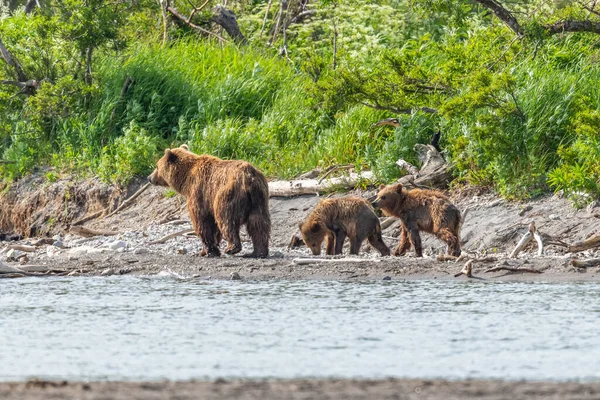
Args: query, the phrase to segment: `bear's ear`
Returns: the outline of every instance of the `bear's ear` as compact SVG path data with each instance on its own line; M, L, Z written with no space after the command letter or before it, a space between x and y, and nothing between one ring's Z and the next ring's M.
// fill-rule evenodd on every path
M385 187L385 185L384 184L380 184L379 189L379 190L383 190Z
M167 162L172 163L174 163L177 159L177 155L170 149L166 149L165 151L165 155L167 158Z
M189 148L187 144L183 144L179 147L185 150L188 150L189 152Z
M403 188L403 185L400 183L399 182L396 186L396 188L395 188L398 193L401 193Z
M301 222L299 222L298 225L299 229L302 230L303 223Z
M318 223L316 222L314 222L311 226L310 228L311 232L318 232L320 229L320 227Z

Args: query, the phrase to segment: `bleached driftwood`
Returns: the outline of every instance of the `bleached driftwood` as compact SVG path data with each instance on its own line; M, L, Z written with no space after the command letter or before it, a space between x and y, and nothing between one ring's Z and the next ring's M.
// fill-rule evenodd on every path
M531 222L528 230L518 243L513 251L510 256L510 258L516 258L521 251L534 237L538 245L538 256L543 254L544 247L542 238L537 231L536 227L534 222Z
M179 231L165 236L157 240L150 242L146 243L149 245L161 244L164 243L169 240L176 237L185 235L189 233L193 233L195 229L184 229L186 230Z
M472 268L473 260L468 260L470 261L467 261L462 270L458 273L453 276L458 277L464 274L465 275L469 278L473 277L472 276Z
M538 270L526 268L517 268L505 266L497 266L484 271L486 273L502 271L514 272L523 273L531 273L540 274L543 272Z
M574 244L568 247L568 252L577 252L600 246L600 235L595 235L581 242L574 243Z
M326 179L320 182L318 179L308 179L285 181L275 181L269 182L269 193L270 197L291 197L306 194L319 194L336 189L350 189L355 187L361 180L374 180L374 174L370 171L363 171L359 173L351 173L346 176Z
M385 230L386 229L399 219L392 217L387 217L387 218L380 222L381 228L381 230Z
M595 267L600 265L600 258L595 258L597 259L593 259L583 260L573 259L571 262L572 265L578 268L588 268Z
M151 185L150 181L143 186L135 193L130 197L123 202L118 208L109 214L104 218L106 218L110 217L116 214L133 203L137 197L138 197L146 190L151 186Z
M35 275L28 272L22 270L18 268L7 265L3 263L0 263L0 275L7 274L20 274L23 276L30 276Z
M92 229L81 226L71 226L69 232L86 238L96 236L113 236L119 234L119 232L99 230Z
M34 246L26 245L14 244L12 245L11 245L6 246L10 249L26 252L34 252L38 249Z
M357 263L376 262L380 262L380 259L372 259L350 258L338 258L334 259L330 258L296 258L291 261L295 264L300 265L307 265L317 263Z
M401 169L407 170L408 174L418 177L419 173L419 169L413 165L403 159L400 159L396 161L396 165Z

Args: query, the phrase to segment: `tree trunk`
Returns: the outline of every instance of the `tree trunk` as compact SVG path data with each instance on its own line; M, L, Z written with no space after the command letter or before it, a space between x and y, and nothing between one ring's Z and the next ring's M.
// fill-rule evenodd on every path
M237 22L234 12L221 6L217 6L213 11L213 21L225 29L229 36L236 42L244 45L247 41L245 37L242 33Z
M15 71L17 76L17 80L21 82L26 82L28 79L23 70L20 64L16 61L8 50L0 38L0 53L2 54L2 58L12 67L13 67Z

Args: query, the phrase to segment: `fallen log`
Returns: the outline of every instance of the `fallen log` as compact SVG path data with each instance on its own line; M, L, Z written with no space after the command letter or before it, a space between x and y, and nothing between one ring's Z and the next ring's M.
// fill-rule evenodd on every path
M72 223L71 226L74 226L81 225L84 223L96 218L100 217L105 211L106 210L101 210L97 212L84 217Z
M399 219L392 217L387 217L380 223L382 231L386 229Z
M81 236L87 238L97 236L114 236L120 233L119 232L99 230L92 229L81 226L72 226L69 231L70 233Z
M355 263L376 262L381 262L381 259L372 259L350 258L338 258L334 259L330 258L296 258L291 261L295 264L300 265L307 265L317 263L337 263L335 262L342 263Z
M526 268L516 268L504 266L499 266L497 267L491 268L483 272L488 273L494 272L505 271L523 273L529 273L540 274L544 272L538 270Z
M189 233L193 233L195 229L187 229L180 231L164 236L164 237L154 241L146 243L149 245L160 244L164 243L169 240L176 237L185 235Z
M116 214L133 203L134 200L138 197L146 190L151 186L151 182L148 182L141 188L135 193L121 204L118 208L106 216L104 217L106 218L110 217Z
M590 268L595 267L600 265L600 258L595 258L597 259L593 259L583 260L573 259L571 262L572 265L578 268Z
M26 245L15 244L13 245L8 245L7 247L10 249L17 250L25 252L34 252L38 249L34 246Z
M351 173L347 176L326 179L322 181L315 179L308 179L284 181L275 181L269 182L269 197L290 197L307 194L319 194L333 191L339 189L351 189L364 180L374 180L375 176L371 171L365 171L358 173Z
M20 274L23 276L33 276L36 274L32 274L21 269L14 267L1 263L0 264L0 275L9 274Z
M569 246L568 248L568 252L578 252L586 250L592 248L600 246L600 235L595 235L581 242L574 243L574 244Z

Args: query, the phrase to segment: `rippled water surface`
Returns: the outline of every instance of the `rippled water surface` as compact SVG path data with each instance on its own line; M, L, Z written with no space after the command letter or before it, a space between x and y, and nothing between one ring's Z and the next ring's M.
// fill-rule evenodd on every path
M0 281L0 380L18 380L36 376L63 379L153 380L228 377L354 377L483 378L557 380L600 380L600 285L593 283L492 283L457 281L380 281L358 282L317 281L274 281L270 282L202 281L151 278L116 277L110 278L17 279Z

